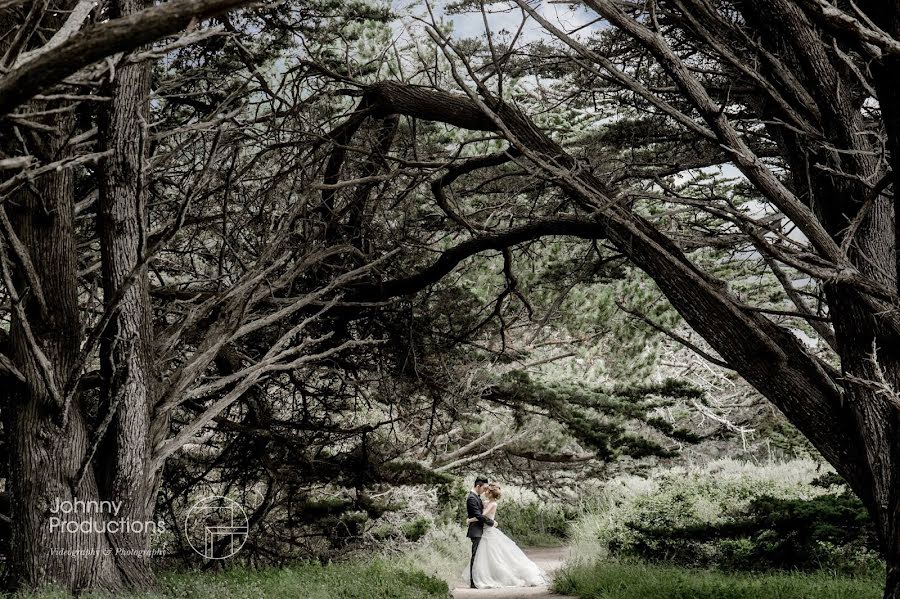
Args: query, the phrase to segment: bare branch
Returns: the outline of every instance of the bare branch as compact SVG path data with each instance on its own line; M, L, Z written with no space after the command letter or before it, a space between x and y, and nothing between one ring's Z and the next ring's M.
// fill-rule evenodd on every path
M74 35L50 50L41 53L5 74L0 80L0 115L5 115L37 94L87 66L113 54L130 51L184 29L192 20L208 18L239 7L251 4L254 0L171 0L127 16L102 23Z

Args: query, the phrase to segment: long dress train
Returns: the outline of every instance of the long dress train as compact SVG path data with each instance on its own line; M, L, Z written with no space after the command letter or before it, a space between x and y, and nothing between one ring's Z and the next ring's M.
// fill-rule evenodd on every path
M548 585L550 580L539 567L507 536L500 530L494 527L486 526L481 540L477 549L472 568L474 584L478 588L521 587ZM465 580L469 580L469 569L466 567Z

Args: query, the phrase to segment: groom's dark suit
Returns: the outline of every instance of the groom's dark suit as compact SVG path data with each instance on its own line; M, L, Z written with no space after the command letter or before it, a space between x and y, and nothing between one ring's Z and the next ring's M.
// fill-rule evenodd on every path
M467 518L477 518L477 521L468 525L467 537L471 538L472 548L470 564L470 583L474 588L474 580L472 576L472 568L477 548L483 534L483 529L485 524L493 527L494 521L490 518L483 515L483 504L479 495L472 491L468 495L466 504L467 514Z

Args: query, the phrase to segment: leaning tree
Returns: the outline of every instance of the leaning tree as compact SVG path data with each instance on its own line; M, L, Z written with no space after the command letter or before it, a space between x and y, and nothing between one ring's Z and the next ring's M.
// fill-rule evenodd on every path
M900 8L889 2L659 0L645 3L587 0L581 10L601 26L567 31L524 0L500 6L539 23L546 34L523 53L524 27L505 35L493 29L484 4L486 32L483 40L453 40L438 22L428 29L434 48L417 39L421 65L340 73L339 63L308 65L333 82L327 93L359 97L356 107L322 139L301 143L331 150L318 167L297 170L318 177L315 217L304 221L303 202L278 204L284 230L253 246L253 261L237 260L227 284L208 289L165 315L159 330L146 327L148 276L144 259L160 240L176 239L188 220L187 205L236 138L212 136L208 152L179 159L187 145L164 147L163 160L181 160L183 178L167 179L160 231L149 233L137 199L147 193L132 157L147 143L133 127L144 109L140 53L117 63L100 59L137 48L237 2L170 2L93 25L90 34L77 32L88 13L74 5L70 18L14 0L2 3L5 20L16 19L3 41L5 71L0 81L0 113L5 114L2 165L13 172L0 186L11 213L2 218L4 281L12 310L10 341L2 363L14 391L3 406L13 462L14 566L29 584L52 578L70 587L144 579L144 569L110 562L75 568L47 558L38 501L73 495L73 481L90 493L120 495L138 517L147 510L154 479L166 459L272 368L289 368L299 354L293 332L312 305L332 306L331 273L356 306L416 293L442 279L475 253L498 251L512 265L511 248L555 235L597 241L644 271L705 345L684 339L709 360L733 370L781 409L860 496L877 524L888 565L885 597L900 597L900 445L897 438L900 372L894 169L900 141L893 77L900 60ZM372 230L388 230L407 199L431 201L440 226L465 240L445 249L429 267L400 272L407 263L382 261L381 280L370 278L374 261L391 255L392 244L372 244ZM75 255L78 211L72 167L99 158L96 224L103 306L83 336L78 310L91 303ZM447 135L445 146L460 145L435 162L419 160L416 137L428 123L439 123L507 144L495 152L473 155L471 140ZM507 180L543 183L533 194L514 187L493 206L473 206L451 190L476 172L499 172ZM243 356L234 373L202 381L222 349L276 321L286 325L259 354ZM95 127L104 134L93 147L93 123L70 110L106 74L108 108ZM740 281L765 269L783 287L779 296L751 301ZM683 173L726 166L741 176L734 186L684 184ZM588 116L611 104L619 108L617 117L585 121L585 134L573 135L569 116L554 119L561 105ZM99 356L97 418L86 415L86 356ZM236 88L223 95L212 119L197 121L206 132L228 119L228 102L244 92ZM207 401L193 417L171 423L170 416L193 398ZM289 200L296 189L275 160L269 173ZM193 267L184 257L201 249L189 243L172 251L175 270ZM350 252L337 266L313 250L317 244ZM323 222L316 234L296 236L293 223ZM101 442L111 449L98 454L115 465L101 468L92 456ZM405 186L390 204L381 191L400 182ZM275 102L277 118L290 118L296 107ZM257 122L246 122L236 137L255 135ZM365 129L373 140L361 150L353 144ZM301 144L273 136L272 148ZM147 389L161 363L167 376ZM287 93L301 104L317 94ZM123 79L111 78L112 66L126 68ZM254 164L269 153L256 146ZM114 16L140 7L116 6ZM70 87L48 94L59 81ZM484 217L494 207L501 218Z
M694 347L713 362L734 370L785 413L858 494L875 520L888 564L885 597L900 597L900 441L898 437L900 367L895 204L894 194L899 140L895 79L900 48L900 10L894 3L771 0L767 2L668 0L641 3L589 0L580 7L594 33L583 24L569 31L527 1L491 4L491 10L517 10L543 27L546 35L525 53L519 51L523 29L505 34L493 29L485 3L467 3L482 9L486 31L482 41L453 40L435 19L428 31L442 59L403 80L361 85L357 109L331 134L336 146L324 175L326 184L339 182L345 147L368 121L390 128L398 115L504 138L509 145L496 154L459 153L432 186L435 206L466 240L448 249L426 270L360 293L368 299L415 291L439 280L475 253L507 249L543 237L564 235L603 241L644 271L706 345ZM453 183L475 172L513 164L524 181L540 177L562 194L515 211L516 189L498 208L505 217L491 221L460 197L448 200ZM571 126L546 118L556 106L580 106L582 115L610 102L621 108L617 119L595 122L593 136L571 136ZM747 263L777 279L783 290L774 301L749 302L734 273L753 274ZM740 179L735 185L708 187L701 193L678 175L724 167ZM344 199L358 211L375 210L366 191ZM373 162L370 174L391 178L389 164ZM703 250L711 247L729 250L713 262ZM377 151L390 152L390 137ZM464 93L443 91L453 85Z

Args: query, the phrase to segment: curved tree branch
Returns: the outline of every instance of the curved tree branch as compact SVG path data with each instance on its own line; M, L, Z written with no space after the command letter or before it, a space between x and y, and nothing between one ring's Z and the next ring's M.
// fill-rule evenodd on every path
M23 63L0 79L0 116L6 115L42 91L75 73L82 68L117 53L130 51L182 30L195 20L205 19L229 10L253 3L253 0L172 0L125 17L111 20L89 28L71 37L50 51L41 53Z
M349 297L356 301L373 301L397 296L413 294L438 281L451 272L465 259L485 251L498 251L546 236L568 236L586 239L603 239L606 235L606 229L602 221L566 216L539 219L524 225L492 233L484 233L463 242L443 252L438 259L425 269L413 275L376 284L365 284L356 287Z

